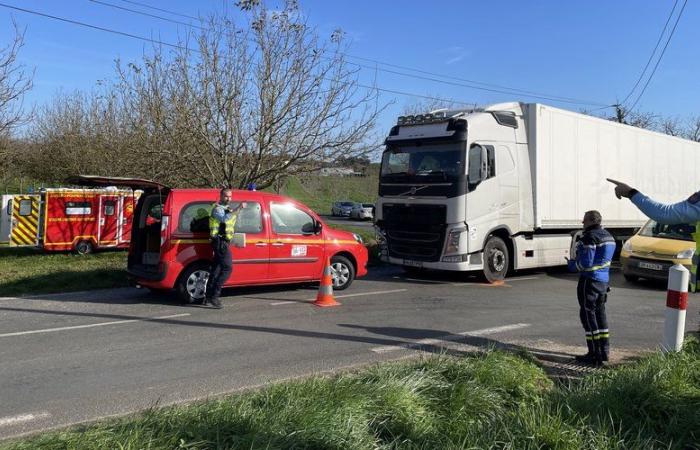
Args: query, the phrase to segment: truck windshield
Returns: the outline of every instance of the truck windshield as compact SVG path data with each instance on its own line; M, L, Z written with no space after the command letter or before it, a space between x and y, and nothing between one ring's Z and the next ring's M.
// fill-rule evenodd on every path
M383 155L381 169L381 178L409 178L413 181L453 180L464 175L464 151L458 143L411 146L392 146L387 148Z

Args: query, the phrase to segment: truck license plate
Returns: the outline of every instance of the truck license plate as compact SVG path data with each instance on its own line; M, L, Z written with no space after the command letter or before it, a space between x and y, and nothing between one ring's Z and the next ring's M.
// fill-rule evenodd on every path
M645 262L639 262L639 268L642 268L647 269L660 271L664 269L662 264L658 264Z
M408 260L404 260L404 265L414 267L423 267L423 263L420 261Z

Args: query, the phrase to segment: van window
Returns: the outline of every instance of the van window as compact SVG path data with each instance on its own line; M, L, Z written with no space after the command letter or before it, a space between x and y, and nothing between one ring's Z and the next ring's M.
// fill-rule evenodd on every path
M107 216L111 216L115 214L116 205L116 201L106 201L104 205L104 215Z
M213 202L194 202L186 205L181 211L178 224L178 232L193 233L209 232L209 218ZM256 202L246 202L246 207L239 214L236 222L234 231L238 233L259 233L263 230L262 223L261 205ZM231 202L231 208L235 209L241 203L237 202Z
M30 199L22 199L19 203L19 215L22 216L27 216L31 214L32 206L32 200Z
M91 202L66 202L65 207L65 215L91 215Z
M290 203L278 204L280 203L271 203L270 210L272 221L272 227L274 232L278 234L306 234L313 233L314 225L314 220L310 215Z

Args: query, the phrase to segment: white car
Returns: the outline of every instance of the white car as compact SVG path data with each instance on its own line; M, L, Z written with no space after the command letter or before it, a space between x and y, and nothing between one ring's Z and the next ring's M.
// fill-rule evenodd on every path
M374 205L369 203L357 203L353 208L350 213L350 218L358 220L372 220L374 215Z

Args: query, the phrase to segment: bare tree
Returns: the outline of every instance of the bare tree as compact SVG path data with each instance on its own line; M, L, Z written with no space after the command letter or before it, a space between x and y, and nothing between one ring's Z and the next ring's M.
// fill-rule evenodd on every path
M683 127L681 121L678 117L670 117L663 119L660 123L660 131L666 134L673 136L682 136L684 133Z
M459 102L451 101L442 101L436 97L433 99L426 98L405 104L402 110L402 115L411 115L420 114L441 109L468 109L469 106ZM475 102L472 108L477 108L477 104Z
M686 129L684 133L683 133L685 138L696 142L700 142L700 115L688 118Z
M32 85L32 78L33 74L27 72L25 67L17 61L18 54L24 43L24 32L21 32L15 24L15 36L12 42L0 49L0 135L5 135L9 133L11 129L23 122L27 118L24 114L22 99L25 93L31 89Z
M139 64L118 64L119 84L118 89L132 128L144 137L143 155L159 163L161 177L177 184L243 187L251 181L264 188L289 175L315 171L324 163L340 157L362 156L375 149L376 145L369 137L382 106L378 105L378 92L359 87L356 70L346 63L341 33L335 33L329 41L322 43L314 30L301 20L296 2L288 1L281 11L273 12L258 1L247 1L238 4L250 19L249 26L240 29L221 16L214 16L203 26L192 47L187 39L183 39L177 49L169 53L158 47Z

